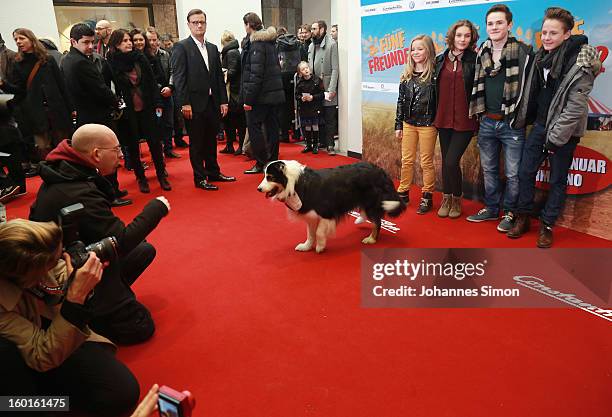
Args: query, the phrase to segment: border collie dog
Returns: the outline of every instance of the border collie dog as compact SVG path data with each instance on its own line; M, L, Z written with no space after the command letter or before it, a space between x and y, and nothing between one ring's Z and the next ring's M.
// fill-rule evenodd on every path
M372 223L371 234L361 241L365 244L375 244L379 236L382 219L385 213L392 217L397 217L406 209L406 205L400 198L391 179L384 170L372 164L363 162L326 169L313 170L296 161L278 160L266 164L264 171L264 178L257 189L268 197L284 202L293 214L307 223L307 240L294 248L298 251L309 251L314 247L317 253L323 252L326 245L327 237L334 233L337 222L352 210L357 210Z

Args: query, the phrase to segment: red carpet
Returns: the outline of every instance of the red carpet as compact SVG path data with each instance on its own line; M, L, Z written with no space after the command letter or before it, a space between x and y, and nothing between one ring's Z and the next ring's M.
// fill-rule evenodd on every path
M235 184L221 184L218 193L195 190L186 151L182 159L167 163L174 191L165 193L173 209L148 239L157 247L158 258L134 286L140 300L151 309L158 329L152 341L139 346L120 348L119 355L139 378L143 392L154 382L192 391L198 400L194 417L285 417L304 416L365 417L426 416L430 417L495 416L605 417L612 415L611 391L612 381L612 333L608 322L578 310L428 309L365 309L360 307L360 240L368 234L368 226L343 222L323 255L294 252L294 246L305 238L305 225L287 222L285 207L267 200L255 190L262 177L242 175L242 171L252 165L242 157L218 155L223 174L239 176ZM510 240L495 230L495 222L473 225L464 220L439 219L434 213L417 217L413 202L405 215L395 220L401 229L395 236L385 231L376 247L535 247L536 230L519 240ZM136 203L116 211L127 222L160 190L150 168L151 196L139 194L132 174L122 170L120 180ZM555 247L612 247L612 242L559 228L555 230ZM301 155L296 144L281 147L282 159L298 159L314 168L352 162L343 156ZM28 195L8 204L8 218L26 216L39 180L32 180ZM464 211L471 213L479 208L479 204L467 202Z

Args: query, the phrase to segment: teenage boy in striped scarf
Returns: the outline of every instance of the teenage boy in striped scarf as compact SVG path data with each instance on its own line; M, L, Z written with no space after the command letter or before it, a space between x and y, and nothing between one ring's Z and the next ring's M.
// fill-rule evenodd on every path
M504 214L496 230L506 233L512 228L519 190L518 172L525 136L525 128L514 128L516 110L522 97L525 75L528 71L533 57L532 47L517 40L510 33L512 26L512 13L505 4L497 4L490 8L486 15L486 31L489 36L480 48L476 63L474 85L470 98L469 115L479 117L480 121L478 144L485 188L485 207L476 214L466 217L470 222L494 221L498 219L503 196L503 206ZM500 181L500 147L503 151L506 185L503 191Z

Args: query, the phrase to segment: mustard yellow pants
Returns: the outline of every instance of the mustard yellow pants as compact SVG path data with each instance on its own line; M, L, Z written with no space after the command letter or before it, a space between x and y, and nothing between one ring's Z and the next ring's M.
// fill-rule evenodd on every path
M414 174L414 164L416 157L417 146L418 144L420 155L420 163L423 174L423 183L422 192L433 192L435 185L434 156L435 145L437 137L437 129L433 126L420 127L414 126L404 122L403 127L403 133L401 149L402 154L401 163L401 171L400 184L398 188L398 192L408 191L413 182Z

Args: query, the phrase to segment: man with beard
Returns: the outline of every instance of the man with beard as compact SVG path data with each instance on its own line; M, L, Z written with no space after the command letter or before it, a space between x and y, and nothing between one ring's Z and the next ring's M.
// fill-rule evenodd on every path
M335 155L335 136L338 122L337 97L338 80L339 72L338 61L339 61L337 44L327 32L327 26L325 21L320 20L313 23L311 29L313 40L309 48L308 57L309 64L313 71L314 76L322 79L325 93L324 108L324 115L325 125L320 134L323 141L322 145L327 147L328 155Z

